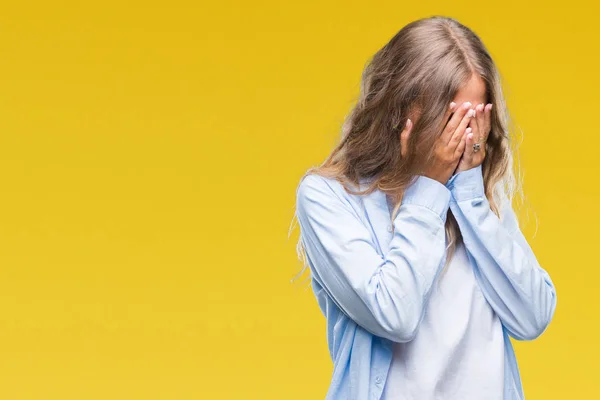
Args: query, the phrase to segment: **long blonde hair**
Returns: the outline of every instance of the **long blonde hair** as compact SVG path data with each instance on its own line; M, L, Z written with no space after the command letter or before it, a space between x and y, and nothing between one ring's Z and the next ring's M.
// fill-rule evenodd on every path
M502 199L507 198L511 202L517 192L523 200L522 186L515 177L513 170L513 152L510 146L516 143L508 136L510 119L502 90L500 73L480 38L471 30L453 18L442 16L432 16L411 22L405 26L369 60L362 74L359 97L342 125L341 140L322 164L309 169L304 175L313 173L337 179L348 193L363 195L380 189L393 200L392 222L399 210L404 190L433 156L434 142L447 122L444 118L448 105L474 73L485 82L487 94L486 103L492 103L491 130L487 140L486 154L482 168L486 196L494 213L499 216ZM462 237L456 220L449 209L445 227L448 243L447 265ZM414 124L408 141L406 157L401 157L400 136L405 121L410 117ZM295 249L304 266L294 280L307 269L306 254L300 238ZM352 187L365 177L370 183L364 191L355 191Z

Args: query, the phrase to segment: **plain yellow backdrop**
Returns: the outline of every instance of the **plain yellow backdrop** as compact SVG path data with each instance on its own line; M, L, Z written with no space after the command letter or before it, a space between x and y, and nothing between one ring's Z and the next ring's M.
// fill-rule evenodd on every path
M558 290L558 308L550 328L535 342L515 343L527 399L591 399L600 398L598 320L600 265L597 257L600 217L598 104L600 39L597 1L563 3L508 1L496 4L468 2L249 1L245 2L107 1L2 2L0 9L0 162L2 169L0 209L0 399L322 399L325 395L333 368L326 348L325 321L309 288L289 281L302 267L295 253L296 229L287 237L295 206L295 189L302 172L323 160L338 139L341 120L354 102L364 62L407 22L434 14L453 16L476 31L486 43L503 74L508 104L524 139L520 149L526 194L534 214L523 228L543 267L551 274Z

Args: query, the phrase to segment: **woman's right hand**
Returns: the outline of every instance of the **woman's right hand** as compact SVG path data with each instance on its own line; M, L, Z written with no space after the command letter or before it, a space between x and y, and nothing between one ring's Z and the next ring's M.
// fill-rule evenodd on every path
M448 119L450 113L454 112L451 118L448 120L442 133L436 140L433 160L430 165L425 166L423 175L436 180L445 185L455 170L464 151L466 143L466 134L468 134L467 127L471 117L475 114L475 110L471 108L471 102L464 102L455 112L456 104L452 102L444 119ZM402 147L405 150L408 137L413 126L413 122L409 119L401 135Z

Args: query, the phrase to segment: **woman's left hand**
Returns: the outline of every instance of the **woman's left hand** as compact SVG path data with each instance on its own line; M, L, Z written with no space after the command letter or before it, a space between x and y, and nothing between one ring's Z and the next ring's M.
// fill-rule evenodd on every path
M492 104L488 103L487 105L479 104L476 108L476 116L470 120L469 125L471 132L467 134L465 149L456 169L455 174L481 165L486 155L486 141L491 129L491 114ZM480 149L475 152L472 146L476 143L480 143Z

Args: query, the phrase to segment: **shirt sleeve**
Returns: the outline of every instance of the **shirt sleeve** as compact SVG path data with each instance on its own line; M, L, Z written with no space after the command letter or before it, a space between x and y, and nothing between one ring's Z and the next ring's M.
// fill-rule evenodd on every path
M433 282L446 256L444 224L449 206L450 192L442 183L421 175L405 191L399 211L393 222L396 228L390 243L390 251L383 256L377 251L371 230L355 211L346 198L334 191L329 180L313 173L305 176L298 187L296 211L301 230L301 239L308 257L312 273L339 308L359 325L373 334L398 342L406 342L413 339L422 318L424 308Z
M469 257L474 265L474 272L485 298L494 310L511 336L519 340L533 340L545 331L554 314L557 300L555 287L549 275L540 265L530 246L520 230L517 219L509 200L505 198L500 210L501 220L491 209L488 200L484 193L484 186L481 164L478 167L463 171L453 176L446 185L451 191L450 209L458 222Z

